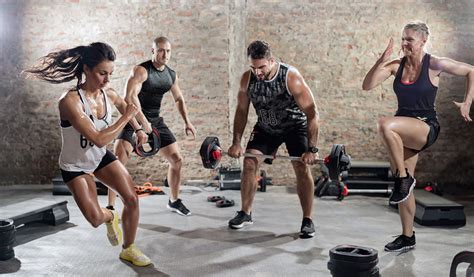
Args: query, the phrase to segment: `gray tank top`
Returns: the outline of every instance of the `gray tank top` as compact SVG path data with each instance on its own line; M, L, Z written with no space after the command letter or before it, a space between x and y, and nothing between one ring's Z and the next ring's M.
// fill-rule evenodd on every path
M279 135L291 132L297 129L307 127L307 117L298 106L290 92L287 85L288 70L292 67L286 64L278 63L278 71L271 80L266 80L260 81L252 72L248 87L247 94L255 109L258 117L257 125L266 132L272 134Z
M176 79L176 75L175 71L166 65L164 69L161 71L155 68L151 60L149 60L139 65L145 68L148 74L148 78L142 85L141 90L138 95L138 96L142 110L145 115L149 120L159 117L160 110L162 101L164 94L170 90Z

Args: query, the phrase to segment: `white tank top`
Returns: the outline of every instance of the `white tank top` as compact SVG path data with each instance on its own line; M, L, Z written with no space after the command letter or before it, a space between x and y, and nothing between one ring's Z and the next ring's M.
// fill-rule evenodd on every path
M62 148L59 159L59 165L62 170L78 172L83 171L87 173L93 173L106 153L106 147L99 148L89 141L82 135L67 121L61 121ZM78 93L84 109L84 113L91 121L95 126L97 130L101 130L109 126L112 119L111 109L110 108L108 99L105 92L101 90L104 99L105 111L104 117L99 119L94 116L82 90L78 88Z

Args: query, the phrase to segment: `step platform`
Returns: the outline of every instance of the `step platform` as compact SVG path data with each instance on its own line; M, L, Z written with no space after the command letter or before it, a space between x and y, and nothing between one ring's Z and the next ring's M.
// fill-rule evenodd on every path
M58 175L52 179L53 187L53 195L71 195L71 193L69 189L66 184L65 184L61 175ZM96 184L97 188L97 194L100 195L107 195L108 191L108 188L102 183L97 179L95 179Z
M16 228L18 228L29 223L39 222L56 226L66 222L70 219L67 207L67 201L56 202L50 201L41 201L29 200L27 206L23 203L19 203L12 205L2 207L2 211L0 214L0 218L9 218L13 220ZM21 213L18 212L23 210L27 210L27 212Z
M430 192L422 190L415 190L416 207L415 220L418 224L426 226L464 226L466 223L466 217L464 211L464 206Z

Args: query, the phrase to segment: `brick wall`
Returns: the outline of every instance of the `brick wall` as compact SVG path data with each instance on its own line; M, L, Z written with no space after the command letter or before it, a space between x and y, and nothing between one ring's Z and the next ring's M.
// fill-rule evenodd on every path
M113 45L118 56L111 86L121 92L131 67L150 57L151 40L155 37L163 34L171 39L173 50L170 66L177 70L180 78L180 85L188 104L190 116L199 133L196 142L184 136L183 123L169 94L164 98L163 117L175 133L185 158L184 178L209 178L210 172L201 168L197 153L201 141L209 134L220 136L223 146L229 146L235 105L235 99L241 73L247 68L245 50L247 44L256 38L267 40L272 46L277 58L298 68L313 91L321 116L320 147L322 153L327 153L332 143L344 143L355 160L386 160L386 152L377 136L376 123L380 116L393 114L397 104L389 80L369 93L361 90L362 79L385 47L391 35L399 43L401 28L411 19L419 19L427 22L431 29L432 42L431 53L474 64L474 4L467 0L461 1L359 1L353 0L341 1L211 0L189 1L86 1L22 1L6 0L0 2L0 50L0 125L2 129L0 136L0 184L35 183L49 183L51 178L58 173L57 160L60 148L60 137L56 102L61 93L74 84L54 85L22 79L19 75L20 70L52 49L71 47L96 41L103 41ZM474 126L462 121L452 101L462 101L466 83L464 78L442 75L437 103L442 130L438 142L421 155L418 168L418 178L423 181L434 180L442 183L470 185L474 174L473 151L469 143L474 136ZM166 161L159 157L144 160L133 156L129 164L130 171L137 182L162 180L166 173ZM273 166L265 168L277 183L292 183L294 176L290 165L283 161L276 161ZM251 112L245 139L255 121L255 114Z

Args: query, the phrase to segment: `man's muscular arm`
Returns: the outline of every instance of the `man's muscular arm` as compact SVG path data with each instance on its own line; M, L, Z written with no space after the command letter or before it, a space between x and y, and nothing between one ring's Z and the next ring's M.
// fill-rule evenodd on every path
M141 66L135 66L132 70L129 77L127 81L126 90L125 100L128 104L132 103L138 107L139 111L136 116L137 121L140 123L146 133L151 133L152 129L151 125L143 113L141 107L140 102L138 98L138 95L141 89L142 85L148 78L148 74L145 68Z

